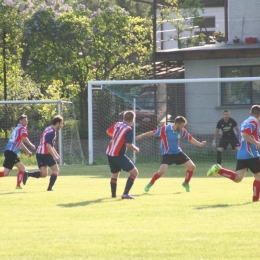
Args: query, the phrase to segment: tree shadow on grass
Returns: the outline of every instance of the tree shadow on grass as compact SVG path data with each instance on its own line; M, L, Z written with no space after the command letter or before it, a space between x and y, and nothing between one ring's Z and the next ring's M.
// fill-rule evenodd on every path
M254 202L245 202L247 203L235 204L224 204L208 205L204 205L197 207L193 208L196 210L210 209L215 208L221 208L234 207L246 205L248 204L252 204Z

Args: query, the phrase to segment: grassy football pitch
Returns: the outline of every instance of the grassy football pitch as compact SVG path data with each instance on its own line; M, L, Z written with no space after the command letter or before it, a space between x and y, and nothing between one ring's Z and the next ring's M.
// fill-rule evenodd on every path
M259 223L260 207L259 203L251 203L253 177L249 172L246 177L239 185L222 177L205 178L206 172L210 165L206 164L197 165L197 169L190 183L191 187L191 192L187 194L181 185L184 179L185 170L178 166L170 166L167 173L150 189L149 193L145 193L143 189L159 166L158 164L144 165L137 165L140 173L134 184L130 194L135 196L137 200L122 200L121 197L128 174L122 171L118 184L118 197L114 199L110 198L110 175L108 166L67 166L61 167L60 175L57 180L52 192L46 192L49 178L41 179L29 178L22 190L15 190L17 170L12 171L10 176L0 179L1 216L0 227L0 259L29 259L33 260L42 259L99 259L123 260L128 259L174 259L178 260L227 259L258 259L260 254L259 241L260 234ZM233 164L223 167L235 168ZM36 169L32 167L27 169Z

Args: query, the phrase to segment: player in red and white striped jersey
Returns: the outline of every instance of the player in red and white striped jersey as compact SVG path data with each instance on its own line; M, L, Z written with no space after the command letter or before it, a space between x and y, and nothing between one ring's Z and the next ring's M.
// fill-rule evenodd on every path
M56 131L60 130L63 126L63 117L59 115L56 115L52 120L52 125L47 127L43 132L41 136L40 143L36 151L36 157L40 171L41 172L28 173L26 177L27 177L24 184L26 183L28 177L32 177L37 178L41 177L42 178L46 177L48 174L48 167L50 168L52 173L51 173L49 185L47 189L48 191L52 191L52 188L56 180L59 173L59 168L57 162L59 162L60 158L59 154L58 153L55 148L56 135Z
M133 185L134 181L138 175L138 170L130 159L125 154L127 149L135 151L137 154L140 149L133 144L133 133L132 126L134 122L135 114L133 111L126 111L123 116L123 122L116 122L111 126L107 129L106 133L113 138L112 139L109 144L106 152L111 172L111 179L110 184L111 188L112 198L116 198L117 181L121 170L127 171L129 174L126 184L124 192L121 198L124 199L136 199L132 196L128 194Z

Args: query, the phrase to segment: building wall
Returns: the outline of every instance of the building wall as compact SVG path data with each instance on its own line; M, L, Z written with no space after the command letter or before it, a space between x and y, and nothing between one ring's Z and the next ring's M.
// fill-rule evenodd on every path
M215 129L216 123L222 116L222 110L228 108L231 112L231 117L235 118L240 125L249 114L251 105L246 105L234 107L220 107L220 83L190 83L185 85L185 103L186 117L188 121L188 124L193 125L193 132L207 134L209 130L213 131ZM185 62L185 79L194 78L216 78L220 77L220 66L245 65L259 65L260 63L259 59L255 59L246 59L204 60L193 60Z
M173 30L175 31L162 32L158 32L156 38L157 41L156 46L158 50L166 50L171 49L178 48L177 40L173 40L176 35L176 31L174 25L169 23L170 22L166 22L161 26L157 26L157 31L160 31ZM207 28L208 31L219 31L224 32L225 30L224 13L224 7L213 7L209 8L205 8L205 12L200 14L202 15L200 16L207 17L215 16L215 27L213 28ZM195 34L195 32L199 32L200 30L199 28L195 28L191 33L188 31L182 33L182 37L190 37L190 36ZM165 42L161 42L161 40L166 40ZM202 29L202 33L204 30L206 29ZM158 12L157 17L159 14Z
M251 0L247 1L243 0L228 0L228 40L232 40L235 36L239 38L241 42L245 42L245 37L256 37L260 40L260 15L259 17L260 11L260 0Z

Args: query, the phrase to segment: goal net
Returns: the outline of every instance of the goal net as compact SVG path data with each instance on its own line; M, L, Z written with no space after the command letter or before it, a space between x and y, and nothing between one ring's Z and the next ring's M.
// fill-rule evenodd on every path
M116 121L122 121L122 115L125 110L134 110L136 113L136 121L133 127L135 136L141 133L153 130L162 125L173 123L176 116L183 115L187 120L186 128L191 135L199 141L207 141L206 146L199 148L184 140L180 140L180 145L183 151L195 162L202 162L210 164L216 163L217 152L212 143L217 121L223 118L222 113L225 108L231 112L230 116L236 120L239 126L249 115L251 106L255 104L260 104L260 77L245 77L243 78L220 78L186 79L148 80L94 81L88 83L89 141L89 164L107 164L106 149L110 139L106 134L107 128ZM161 157L159 146L161 140L151 137L134 142L140 149L139 154L135 155L131 150L126 153L131 159L138 163L160 163ZM236 161L236 152L229 146L223 153L222 164ZM217 141L217 146L222 134L220 129Z
M74 107L73 103L64 101L54 100L37 100L25 101L21 100L19 101L0 101L0 148L3 152L13 129L18 125L18 117L23 114L28 115L28 125L27 127L30 141L37 147L39 143L41 135L45 128L51 125L53 117L58 114L62 115L64 119L64 125L62 129L57 132L57 138L55 147L60 156L60 165L82 164L86 162L82 151ZM32 163L36 164L36 160Z

